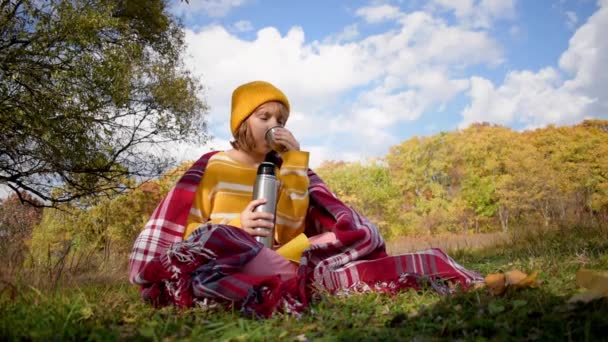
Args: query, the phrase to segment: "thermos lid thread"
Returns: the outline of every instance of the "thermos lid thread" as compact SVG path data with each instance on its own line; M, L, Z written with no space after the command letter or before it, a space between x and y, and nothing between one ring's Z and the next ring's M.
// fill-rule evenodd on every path
M259 166L257 170L257 175L275 175L275 166L273 163L269 162L262 162Z

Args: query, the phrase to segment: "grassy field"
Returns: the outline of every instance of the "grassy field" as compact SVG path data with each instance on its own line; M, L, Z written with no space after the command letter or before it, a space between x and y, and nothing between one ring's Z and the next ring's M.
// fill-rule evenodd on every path
M608 302L605 298L584 304L570 305L567 300L578 291L574 277L577 270L582 267L608 271L608 228L575 228L503 237L491 245L480 243L484 248L477 248L473 242L448 251L453 257L465 266L485 274L518 269L526 272L539 271L541 283L537 288L511 290L496 298L484 288L444 298L429 290L408 291L395 295L364 294L341 298L327 295L317 300L301 318L279 315L267 320L257 320L244 317L237 311L217 308L180 310L173 307L154 309L141 301L135 288L122 282L91 285L86 283L65 285L56 291L45 291L17 282L5 282L0 293L0 336L9 340L228 340L240 341L263 340L303 341L404 340L556 340L595 341L608 339ZM398 243L391 245L391 252L396 253L400 248ZM428 239L420 246L427 249ZM410 241L403 249L412 249Z

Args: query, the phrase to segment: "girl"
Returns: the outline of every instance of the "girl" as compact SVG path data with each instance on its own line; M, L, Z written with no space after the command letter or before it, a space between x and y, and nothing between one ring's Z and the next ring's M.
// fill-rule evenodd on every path
M265 137L266 133L270 128L279 126L274 135L274 142L284 148L281 157L283 162L277 176L280 184L276 215L275 242L281 245L289 242L304 231L304 224L309 202L308 192L309 180L307 175L309 152L300 151L300 145L291 132L283 127L287 121L290 107L287 97L277 88L268 82L254 81L240 86L232 93L231 128L234 139L231 143L233 148L227 151L217 153L210 158L203 178L197 189L184 234L184 240L200 225L208 222L222 224L228 224L242 229L254 236L268 234L254 228L259 227L272 229L273 214L253 211L259 205L265 203L265 199L251 200L258 165L264 161L271 149ZM245 266L242 272L261 275L278 274L285 278L295 275L297 265L268 248L264 248L254 259ZM306 243L300 247L300 251L309 245ZM297 255L294 261L299 261Z
M286 151L281 153L282 163L278 176L281 183L276 216L275 242L284 245L276 251L262 246L250 236L264 234L254 231L255 227L272 228L265 220L272 220L272 215L253 211L263 200L251 201L258 164L264 160L270 148L265 140L265 132L273 126L285 126L289 113L289 102L282 92L269 83L257 81L242 85L233 92L231 114L232 150L205 154L185 173L160 203L136 240L130 257L129 278L132 283L140 285L140 294L145 300L158 304L172 303L185 307L206 303L207 299L238 304L245 313L268 317L276 310L294 313L301 312L308 304L315 290L330 293L341 290L371 289L382 292L393 292L417 286L419 280L431 281L436 290L447 293L454 290L451 282L459 283L465 288L484 279L478 274L465 269L440 250L436 249L396 256L387 256L384 242L377 227L338 199L314 172L308 170L308 153L300 150L299 143L286 128L278 128L275 141ZM311 236L310 241L301 233L305 230ZM307 243L300 245L294 243L302 240Z

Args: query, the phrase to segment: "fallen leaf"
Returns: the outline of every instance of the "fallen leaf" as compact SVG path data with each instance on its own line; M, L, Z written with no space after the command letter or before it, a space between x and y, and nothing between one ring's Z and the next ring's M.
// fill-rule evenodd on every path
M504 293L508 287L519 288L538 287L538 272L536 271L528 275L518 270L513 270L505 273L500 273L490 274L485 277L485 281L486 285L494 295L500 295Z
M570 303L579 301L587 303L587 302L604 297L608 297L608 272L596 271L585 269L580 269L576 275L576 282L578 286L587 289L587 291L573 296L569 301Z
M517 270L508 272L505 274L507 286L512 285L519 288L534 287L538 285L537 279L538 275L538 271L535 271L528 275L524 273Z
M498 295L502 294L505 290L506 288L505 275L501 273L496 273L494 274L490 274L485 277L485 281L486 285L491 291L494 295Z
M522 280L526 278L527 274L524 273L518 270L510 270L512 271L505 272L506 286L510 285L517 284Z

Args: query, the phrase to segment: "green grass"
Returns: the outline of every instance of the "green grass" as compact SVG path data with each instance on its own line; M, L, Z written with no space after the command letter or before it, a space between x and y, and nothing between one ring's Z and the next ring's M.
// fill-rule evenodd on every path
M0 296L0 336L9 340L207 340L312 340L316 341L397 340L560 340L591 341L608 340L608 303L605 298L587 304L569 305L567 300L578 291L574 278L576 270L582 267L608 271L608 235L606 229L581 229L546 231L541 234L521 236L513 243L478 251L464 250L451 251L451 255L462 264L485 274L517 269L527 272L539 270L541 283L538 288L507 291L505 295L496 297L481 289L445 298L429 290L403 292L396 295L364 294L342 298L326 295L316 301L301 318L279 315L267 320L257 320L244 317L237 311L221 309L179 309L172 307L154 309L141 301L135 288L126 284L71 287L50 294L21 284L18 290L6 288Z

